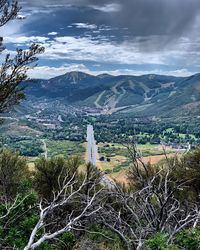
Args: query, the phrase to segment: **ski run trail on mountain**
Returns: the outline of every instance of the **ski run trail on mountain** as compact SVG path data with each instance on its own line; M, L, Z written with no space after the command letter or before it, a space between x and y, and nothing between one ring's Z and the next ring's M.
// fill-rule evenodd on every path
M106 90L102 91L98 96L94 103L96 107L103 110L102 113L107 114L111 114L129 107L136 106L134 105L130 105L118 107L118 105L125 95L126 95L127 91L124 86L121 86L126 82L122 81L117 83L110 89L110 93L107 93L106 99L104 102L100 102L106 93ZM144 96L144 103L145 103L151 100L155 95L159 93L160 89L159 88L155 88L151 95L149 94L152 90L145 84L141 82L137 82L138 86L140 86L144 91L143 98ZM166 83L161 86L161 89L169 87L174 87L174 82L168 82L170 83ZM136 86L134 81L129 80L128 83L131 89L134 90L135 86ZM169 95L173 95L176 92L172 91Z
M105 93L107 91L102 91L104 92L101 92L94 103L97 108L103 109L103 105L102 107L99 103L102 97Z
M117 108L116 107L117 105L121 100L126 93L125 87L121 86L123 83L124 82L118 82L116 85L111 88L111 90L113 94L110 95L104 104L104 106L100 105L100 103L101 99L106 92L106 91L101 92L98 96L95 102L94 103L97 108L105 109L105 107L107 107L107 111L110 115L111 114L116 111ZM119 90L118 88L120 88L120 92ZM121 106L120 109L122 108Z

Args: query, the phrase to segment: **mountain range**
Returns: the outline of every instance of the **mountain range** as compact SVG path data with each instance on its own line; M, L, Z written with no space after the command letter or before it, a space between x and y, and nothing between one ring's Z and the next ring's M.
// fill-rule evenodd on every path
M25 90L30 106L30 100L35 107L38 100L41 104L42 100L57 101L66 106L70 105L76 107L88 107L95 108L100 112L104 114L122 113L135 116L145 116L170 117L176 115L180 116L191 115L196 116L200 115L200 74L196 74L189 77L180 77L157 75L150 75L134 76L126 75L114 76L106 74L95 76L81 72L71 72L48 80L36 79L30 80L24 83Z

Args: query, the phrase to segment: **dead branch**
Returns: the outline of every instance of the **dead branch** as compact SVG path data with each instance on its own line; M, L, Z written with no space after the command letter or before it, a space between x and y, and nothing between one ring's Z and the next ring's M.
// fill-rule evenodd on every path
M187 187L190 181L178 180L171 179L171 173L176 165L173 164L168 167L167 162L165 168L157 169L154 173L149 171L148 166L143 162L134 145L128 145L128 149L131 156L132 164L131 171L132 177L138 182L137 191L125 191L120 186L114 190L112 195L113 197L112 202L106 205L106 209L104 209L100 216L104 224L119 236L124 244L125 249L141 249L145 246L145 242L149 237L157 232L165 233L168 234L168 245L170 245L174 240L177 233L186 228L191 227L198 227L200 220L200 209L198 205L184 201L180 201L177 194L184 191Z
M91 217L102 209L101 203L98 199L103 190L97 188L98 181L92 182L90 178L89 180L87 174L84 179L78 188L76 188L76 180L74 180L74 176L69 180L64 183L60 191L55 194L53 201L47 204L43 208L43 201L40 202L39 206L40 212L39 219L32 232L30 236L29 241L27 245L24 250L34 249L41 245L44 241L48 240L52 240L60 235L65 232L75 230L79 230L83 228L82 223L85 219ZM60 227L54 227L51 225L55 225L57 223L58 219L55 214L59 211L62 211L62 209L72 205L73 203L77 203L78 207L77 210L73 209L70 211L65 211L67 214L63 223ZM84 188L89 184L91 185L86 195L83 191ZM37 239L38 231L43 231L43 234Z

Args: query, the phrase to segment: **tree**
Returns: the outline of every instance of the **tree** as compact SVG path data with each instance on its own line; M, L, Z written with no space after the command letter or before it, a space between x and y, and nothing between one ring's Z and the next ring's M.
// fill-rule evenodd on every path
M17 1L14 1L10 7L10 1L5 0L1 0L0 3L0 14L1 12L0 21L0 27L4 26L6 23L12 19L14 19L17 15L17 14L20 9L20 7L18 5ZM2 39L1 40L2 42Z
M27 79L27 71L29 67L34 64L37 60L36 55L44 52L44 48L38 45L34 44L27 50L17 49L16 54L13 59L9 53L5 57L5 61L0 67L0 112L6 111L14 105L19 103L21 99L25 98L24 94L23 89L20 85L21 82ZM0 0L0 27L1 27L8 23L8 22L16 17L20 9L17 1L4 0ZM2 46L3 39L1 36L0 41L0 54L4 49Z
M177 158L175 159L177 168L173 171L172 176L175 179L179 179L190 180L190 187L188 191L191 193L193 193L193 198L198 201L199 201L200 195L200 148L198 148L186 154L180 159Z
M35 165L35 169L34 178L35 188L41 197L49 200L53 198L53 192L57 192L60 188L61 183L63 182L65 178L69 179L75 174L73 173L77 173L78 168L80 165L80 159L77 157L72 157L67 160L68 161L65 160L61 157L57 157L50 159L45 160L47 159L42 158L37 161Z
M8 201L13 199L11 198L15 198L23 181L26 180L29 175L28 167L25 159L21 157L16 153L9 151L5 150L7 151L3 151L0 155L0 190L2 199Z

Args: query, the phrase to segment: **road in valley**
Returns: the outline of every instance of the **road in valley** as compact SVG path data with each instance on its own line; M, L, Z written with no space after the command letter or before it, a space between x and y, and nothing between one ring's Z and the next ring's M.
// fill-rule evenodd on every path
M89 162L94 166L96 166L96 159L97 151L96 147L97 149L96 143L94 137L94 132L93 127L92 125L88 125L87 128L87 139L88 155L88 162Z
M92 125L88 125L87 128L87 146L88 158L88 162L90 162L95 168L96 166L97 160L96 158L98 154L98 151L96 143L94 136L94 130ZM105 175L103 175L102 178L101 183L105 186L106 186L110 189L115 187L114 182L111 180Z
M42 144L43 142L43 148L44 152L43 155L44 153L44 157L47 161L48 156L47 143L46 145L45 139L41 139Z

